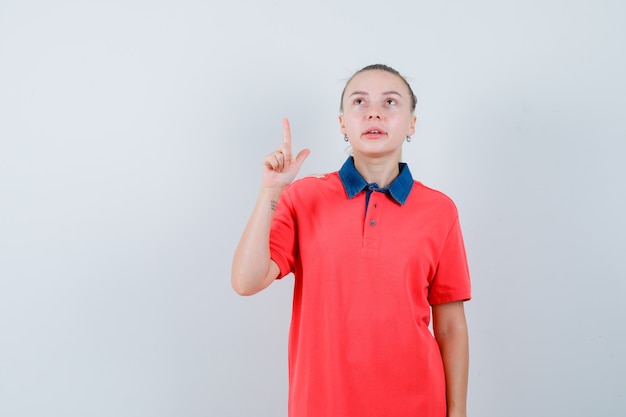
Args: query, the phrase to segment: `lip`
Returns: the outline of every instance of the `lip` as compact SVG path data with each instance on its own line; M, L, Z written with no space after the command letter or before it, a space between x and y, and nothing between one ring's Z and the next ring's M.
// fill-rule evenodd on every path
M377 126L373 126L366 128L362 133L363 136L369 139L375 139L383 136L386 135L386 131L383 129Z

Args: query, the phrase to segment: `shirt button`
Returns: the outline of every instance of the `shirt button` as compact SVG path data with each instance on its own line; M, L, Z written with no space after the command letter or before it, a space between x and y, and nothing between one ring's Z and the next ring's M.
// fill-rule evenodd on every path
M370 220L370 226L374 226L376 225L376 221L374 220Z

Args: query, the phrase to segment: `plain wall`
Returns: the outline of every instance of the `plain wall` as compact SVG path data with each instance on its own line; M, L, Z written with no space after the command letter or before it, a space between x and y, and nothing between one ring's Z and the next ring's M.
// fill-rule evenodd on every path
M466 305L471 337L470 416L609 416L626 410L623 377L626 373L625 295L626 129L626 4L622 1L384 1L199 1L0 1L0 416L201 416L266 417L287 416L287 340L293 280L289 277L253 297L238 297L229 286L232 254L255 200L260 180L260 160L281 142L281 117L291 119L294 147L313 150L300 175L337 170L347 155L337 120L340 93L348 76L368 63L387 63L407 75L418 97L418 130L403 154L416 178L454 198L460 211L472 275L474 299Z

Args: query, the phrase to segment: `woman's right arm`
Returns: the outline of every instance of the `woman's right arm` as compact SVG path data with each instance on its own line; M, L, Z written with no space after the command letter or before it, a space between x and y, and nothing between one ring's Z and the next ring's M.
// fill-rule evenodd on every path
M262 182L255 206L237 247L233 259L231 273L231 285L236 292L241 295L252 295L264 289L275 280L279 273L278 265L270 258L269 240L272 221L278 201L285 187L293 181L303 162L310 153L307 149L300 151L295 159L292 158L290 126L288 120L283 119L283 141L278 150L266 156L263 161L263 171Z

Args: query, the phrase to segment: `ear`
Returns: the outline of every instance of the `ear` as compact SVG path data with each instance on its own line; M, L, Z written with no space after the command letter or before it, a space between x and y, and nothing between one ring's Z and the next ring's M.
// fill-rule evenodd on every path
M343 116L341 113L338 117L339 120L341 133L344 135L346 135L346 129L344 123Z
M413 135L415 132L416 117L414 114L411 119L411 120L408 131L407 136L413 136Z

